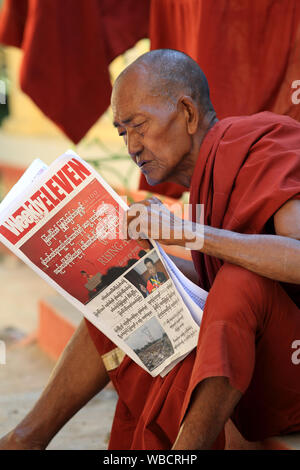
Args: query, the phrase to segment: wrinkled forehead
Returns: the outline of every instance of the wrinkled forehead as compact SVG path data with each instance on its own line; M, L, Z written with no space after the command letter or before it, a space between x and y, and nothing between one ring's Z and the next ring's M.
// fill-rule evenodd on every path
M127 116L145 112L154 112L160 105L162 100L158 96L153 93L154 86L156 82L156 77L145 68L137 68L120 75L114 84L112 93L111 102L112 109L115 120L120 121L125 120Z
M117 79L113 86L111 101L112 108L117 109L124 104L125 101L135 100L141 96L147 95L147 90L149 93L148 81L148 77L146 73L140 70L136 70L130 71L122 73Z

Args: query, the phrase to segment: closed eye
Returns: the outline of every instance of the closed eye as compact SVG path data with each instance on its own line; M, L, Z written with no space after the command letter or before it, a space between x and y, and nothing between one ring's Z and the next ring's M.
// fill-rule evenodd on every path
M143 122L138 124L137 124L132 127L136 128L142 126L146 121Z
M138 124L132 125L133 128L138 128L142 126L144 124L145 124L146 121L144 121ZM121 136L127 135L125 134L127 133L126 130L121 131L118 135Z
M143 137L144 137L144 133L146 128L145 128L144 124L146 124L146 121L142 121L144 122L137 124L133 126L136 130L137 129L138 134L142 136Z

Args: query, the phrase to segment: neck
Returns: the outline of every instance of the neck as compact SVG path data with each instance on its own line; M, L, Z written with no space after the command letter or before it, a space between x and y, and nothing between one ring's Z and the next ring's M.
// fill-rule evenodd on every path
M190 151L182 160L177 166L174 171L170 176L167 181L173 182L181 185L187 188L191 187L190 186L192 177L194 170L199 154L202 143L205 137L208 132L218 121L216 114L214 110L207 112L203 118L199 127L197 133L191 136L191 147Z

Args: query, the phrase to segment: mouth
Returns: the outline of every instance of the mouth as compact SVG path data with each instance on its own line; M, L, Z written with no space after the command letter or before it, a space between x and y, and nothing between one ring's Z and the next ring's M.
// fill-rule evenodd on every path
M139 168L141 168L141 169L145 167L147 164L151 163L151 161L142 161L138 163Z

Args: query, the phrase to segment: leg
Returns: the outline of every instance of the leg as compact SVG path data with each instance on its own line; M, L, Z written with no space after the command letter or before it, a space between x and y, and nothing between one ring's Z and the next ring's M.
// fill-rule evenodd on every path
M184 420L173 449L206 449L210 448L230 417L234 416L246 437L256 440L285 431L288 425L297 426L297 416L299 412L299 400L295 398L300 385L299 381L295 384L295 369L290 359L292 342L300 330L299 311L276 282L262 277L237 266L225 264L218 273L207 300L201 325L195 362L183 408ZM295 410L295 424L289 417ZM286 406L286 412L281 411Z
M49 381L42 395L28 415L22 420L16 428L0 440L0 449L45 449L50 441L69 419L109 382L109 378L100 356L91 338L84 319L68 344L50 376Z
M239 391L233 388L226 377L209 377L197 385L192 396L188 412L179 432L175 443L172 449L177 450L189 449L206 450L211 449L217 438L242 395Z

